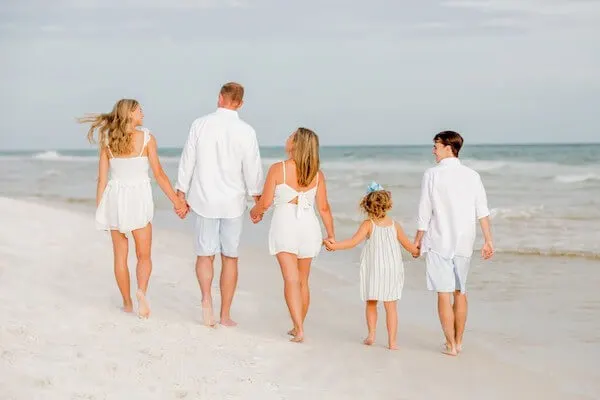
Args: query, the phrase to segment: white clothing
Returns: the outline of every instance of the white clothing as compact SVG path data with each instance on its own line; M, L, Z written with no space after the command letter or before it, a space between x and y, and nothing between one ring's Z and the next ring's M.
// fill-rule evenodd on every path
M148 173L149 167L148 157L142 155L145 148L150 139L150 133L148 129L142 128L144 135L144 140L141 152L137 157L114 157L109 149L110 177L96 212L96 225L99 230L117 230L124 233L143 228L153 220L154 206L150 178Z
M489 215L486 193L479 174L475 171L461 164L458 158L452 157L441 160L438 165L427 170L423 176L417 224L420 231L425 231L421 249L422 253L433 251L445 258L451 259L455 256L471 257L476 236L476 221Z
M306 191L297 191L286 183L285 162L282 162L283 172L283 183L276 186L274 196L274 208L269 233L269 249L271 256L281 252L296 254L299 259L316 257L322 248L322 234L320 225L314 209L314 205L318 186L318 172L316 179L316 186ZM297 198L297 204L289 203Z
M404 282L404 269L400 245L395 222L388 226L378 226L372 221L372 229L370 235L362 249L360 261L360 279L361 297L363 301L371 300L386 301L400 300Z
M195 223L195 251L197 256L213 256L220 252L225 257L237 258L239 246L243 225L243 215L235 218L208 218L195 214L196 218Z
M176 188L184 193L191 208L195 213L208 218L235 218L243 214L246 207L246 194L251 196L260 195L262 186L263 173L256 133L252 127L240 119L236 111L219 107L215 112L194 121L180 159Z
M470 258L457 256L451 259L444 258L437 253L430 251L425 254L426 262L426 277L428 290L445 293L449 293L460 290L463 294L466 293L466 286L467 278L470 266Z

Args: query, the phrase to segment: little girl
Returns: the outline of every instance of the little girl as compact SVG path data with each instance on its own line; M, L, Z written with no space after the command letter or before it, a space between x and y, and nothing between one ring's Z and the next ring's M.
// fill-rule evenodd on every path
M134 311L130 291L130 276L127 264L129 244L126 234L131 232L135 242L136 253L138 262L136 272L138 287L136 293L139 317L148 318L151 310L145 297L152 268L151 256L152 222L154 211L151 185L148 170L150 166L158 184L173 204L178 215L183 218L187 212L187 203L178 197L160 164L156 141L146 128L136 128L142 125L144 116L138 101L131 99L122 99L117 102L110 113L93 115L79 119L79 123L91 123L88 136L91 143L94 139L94 131L98 131L99 141L99 170L96 200L97 205L96 224L99 229L110 230L113 244L115 277L123 299L123 311L128 312Z
M368 216L351 239L338 242L330 240L325 240L325 245L328 250L341 250L353 248L367 238L367 242L361 253L360 278L361 294L362 300L366 302L366 315L368 330L368 337L362 342L366 345L372 345L375 341L375 335L377 320L377 301L384 301L388 334L388 346L390 350L396 350L397 318L397 302L401 297L404 280L404 271L400 244L415 257L419 255L419 250L407 237L399 224L386 215L392 207L391 193L385 190L374 181L369 187L366 195L360 203L361 210Z

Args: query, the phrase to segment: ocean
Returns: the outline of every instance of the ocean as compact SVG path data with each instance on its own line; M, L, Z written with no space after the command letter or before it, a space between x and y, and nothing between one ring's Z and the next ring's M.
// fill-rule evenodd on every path
M508 363L515 363L548 376L555 376L568 391L597 398L597 361L600 357L600 158L600 144L546 145L467 145L461 153L462 162L479 172L486 187L491 214L496 254L493 260L483 263L475 252L469 278L470 307L465 344L473 340ZM325 147L321 149L322 167L325 174L336 227L336 237L340 239L351 236L362 219L358 205L368 185L373 179L392 192L394 203L392 214L411 238L414 234L421 179L424 171L435 163L429 146L364 146L360 147ZM97 168L96 149L78 151L62 150L0 152L0 196L17 198L80 210L89 214L92 230ZM403 318L432 330L439 330L435 307L435 297L425 290L424 263L405 254L406 284L400 306L400 338ZM321 253L313 265L339 277L340 284L330 289L336 297L348 299L349 307L360 307L357 289L359 248L347 252ZM182 222L172 213L170 203L155 184L154 196L156 206L155 229L190 231L190 219ZM244 227L243 244L265 254L265 263L274 263L267 250L268 214L263 224ZM181 149L163 149L158 152L166 172L174 182ZM283 148L261 148L265 171L269 165L284 158ZM482 242L479 236L475 248Z

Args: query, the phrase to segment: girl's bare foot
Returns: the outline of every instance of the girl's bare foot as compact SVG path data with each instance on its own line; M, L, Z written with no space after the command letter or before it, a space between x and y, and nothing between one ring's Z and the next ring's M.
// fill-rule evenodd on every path
M369 336L363 340L363 344L369 346L373 345L375 341L375 338Z
M136 293L136 297L138 301L138 313L139 317L144 318L148 318L150 315L150 308L147 300L145 296L145 295L141 289L138 289Z
M203 316L203 322L205 326L211 327L215 327L216 323L214 319L212 307L210 306L204 306L203 304L202 308Z
M457 353L463 352L462 351L462 344L458 344L457 342L456 347ZM450 346L447 342L443 342L445 343L441 346L445 349L451 348L450 347Z
M394 343L390 343L388 346L389 350L397 350L399 349L398 345Z
M451 356L457 356L458 354L456 347L452 347L449 345L448 344L442 352L443 354Z

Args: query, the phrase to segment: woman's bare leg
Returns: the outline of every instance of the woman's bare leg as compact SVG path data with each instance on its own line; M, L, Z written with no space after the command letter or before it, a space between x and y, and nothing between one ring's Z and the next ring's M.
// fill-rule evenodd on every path
M312 258L305 258L303 259L298 259L298 263L300 284L301 295L302 301L302 321L304 322L306 318L310 304L310 300L309 279ZM288 331L289 335L295 336L295 332L293 328L292 330Z
M150 314L150 308L145 296L147 291L150 276L152 269L151 253L152 235L152 225L149 223L146 227L132 231L135 243L137 260L138 260L137 265L136 272L138 287L136 294L139 303L138 312L141 317L147 318Z
M128 312L133 312L133 307L130 290L130 277L127 264L128 256L128 240L126 236L118 231L112 229L111 236L113 245L114 263L114 272L117 284L123 299L123 311Z
M290 340L297 342L302 342L304 338L302 315L302 302L298 262L296 255L288 253L282 252L277 254L277 259L280 265L284 281L284 292L285 298L290 314L295 332L294 338Z

